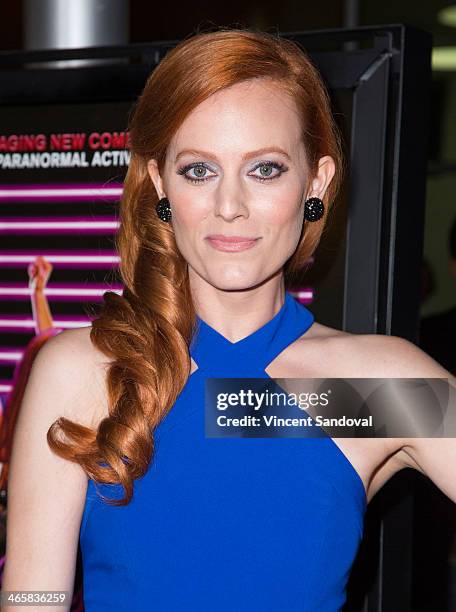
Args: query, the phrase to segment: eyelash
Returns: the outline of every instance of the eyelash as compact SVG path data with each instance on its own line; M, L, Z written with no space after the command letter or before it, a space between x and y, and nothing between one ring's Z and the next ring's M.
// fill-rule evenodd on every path
M190 170L196 167L202 167L208 170L211 170L205 164L201 162L196 163L188 164L179 168L176 172L180 175L183 175L186 180L194 184L200 184L206 181L213 177L211 176L205 177L197 179L197 178L187 176L186 173ZM253 169L252 172L263 166L267 166L272 167L280 171L279 173L274 176L270 177L264 177L254 176L255 179L261 182L270 181L280 177L282 174L288 170L285 165L279 162L269 161L259 162Z

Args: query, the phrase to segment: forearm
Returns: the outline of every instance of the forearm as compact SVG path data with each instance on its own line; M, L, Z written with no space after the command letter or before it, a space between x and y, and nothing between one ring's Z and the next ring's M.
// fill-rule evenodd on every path
M45 330L53 327L53 320L48 301L42 289L34 291L31 297L32 308L35 324L35 328L36 334L38 334Z

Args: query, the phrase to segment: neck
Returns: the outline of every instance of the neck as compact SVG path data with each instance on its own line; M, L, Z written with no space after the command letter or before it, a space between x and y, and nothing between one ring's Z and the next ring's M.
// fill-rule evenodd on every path
M190 286L197 315L210 326L232 342L236 342L240 339L247 336L273 318L285 301L285 286L282 272L262 283L251 288L239 290L235 289L222 289L215 287L189 271Z

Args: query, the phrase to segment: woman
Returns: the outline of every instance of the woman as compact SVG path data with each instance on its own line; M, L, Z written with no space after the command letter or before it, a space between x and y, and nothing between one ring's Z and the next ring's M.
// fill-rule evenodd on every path
M361 538L366 503L395 472L409 465L423 471L456 502L454 440L376 439L209 439L204 432L204 383L207 377L447 377L449 372L408 341L396 337L352 335L320 324L284 290L317 247L343 174L341 148L327 94L316 69L298 46L273 35L233 29L195 35L171 50L149 78L130 124L132 156L125 182L118 238L124 294L105 293L104 310L90 328L65 331L45 345L33 370L22 409L12 459L9 494L11 509L4 588L71 589L79 535L83 554L86 612L106 610L339 610L345 600L345 586Z

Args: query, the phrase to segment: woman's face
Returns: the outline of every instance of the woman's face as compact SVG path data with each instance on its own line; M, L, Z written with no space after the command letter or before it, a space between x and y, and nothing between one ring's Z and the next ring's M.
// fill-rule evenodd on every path
M293 100L274 83L265 79L255 79L237 84L214 94L190 113L170 143L163 172L159 174L154 159L149 162L149 171L158 195L169 199L172 213L171 222L179 250L188 263L192 281L202 281L222 290L240 290L254 287L279 272L287 260L295 251L301 235L305 199L311 195L322 196L334 172L334 163L329 156L321 159L319 172L305 193L308 173L304 147L300 138L301 125ZM248 248L239 249L239 244L230 246L209 238L215 236L252 238Z

